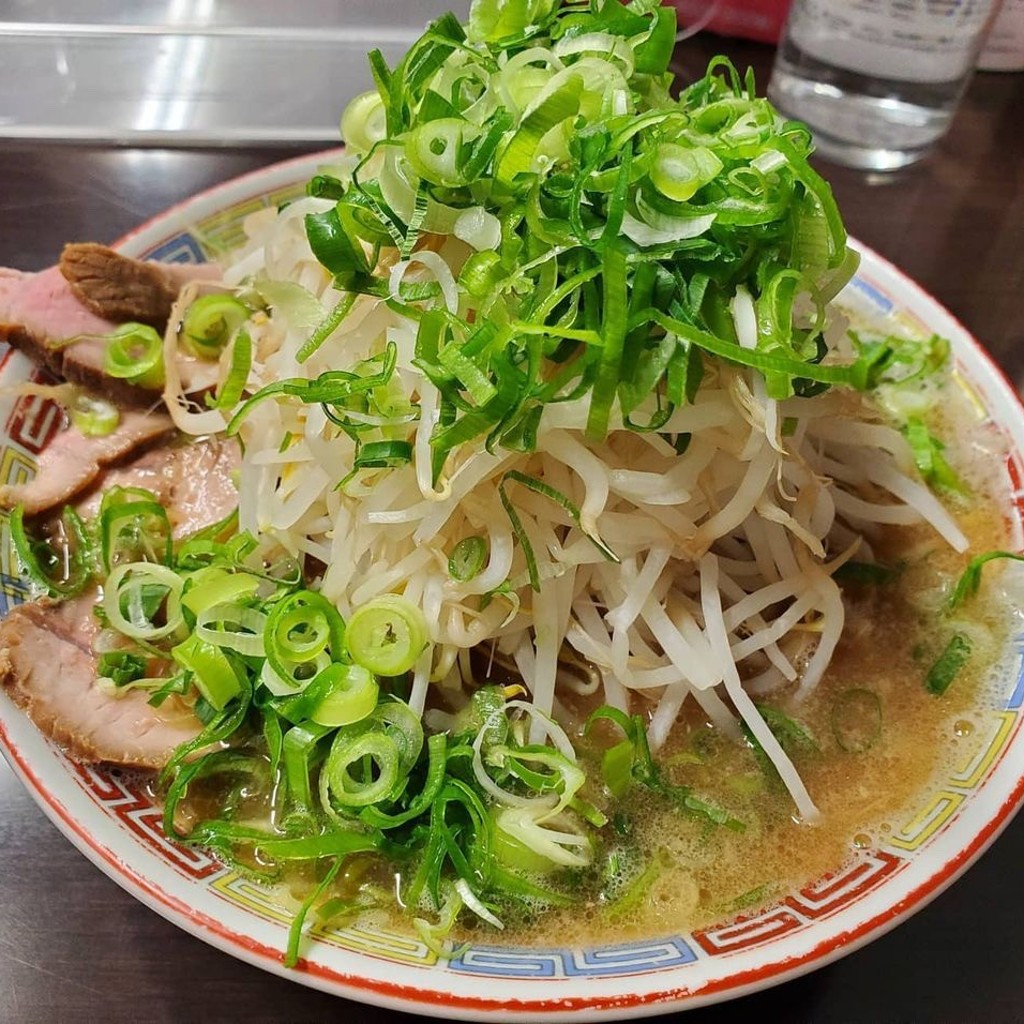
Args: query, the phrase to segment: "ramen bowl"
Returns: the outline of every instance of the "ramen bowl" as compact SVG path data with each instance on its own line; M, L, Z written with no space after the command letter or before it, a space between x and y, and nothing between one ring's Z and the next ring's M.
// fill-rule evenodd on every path
M192 934L236 957L298 982L341 996L406 1011L457 1019L589 1020L650 1015L736 997L823 966L886 932L939 894L983 852L1013 816L1024 794L1024 674L1020 646L1011 638L999 655L974 716L974 741L925 787L871 848L856 850L831 872L803 880L762 909L733 915L697 932L661 931L619 942L584 945L509 945L477 937L443 957L411 932L357 921L311 927L299 965L288 970L281 962L293 911L278 894L198 849L178 846L163 835L160 808L142 778L112 767L78 765L41 734L5 694L0 694L0 748L43 810L79 850L140 901ZM861 269L840 300L856 314L921 334L938 333L952 341L959 378L1006 455L1004 513L1014 551L1024 538L1024 414L1012 388L976 341L943 308L883 259L863 247ZM286 162L222 185L169 210L122 239L118 248L130 255L168 261L202 262L243 242L243 221L250 213L297 198L325 155ZM3 391L2 484L24 481L61 424L60 409L40 396L11 397ZM0 611L5 612L23 596L6 531L0 551ZM0 362L0 388L26 380L33 368L19 354L7 351Z

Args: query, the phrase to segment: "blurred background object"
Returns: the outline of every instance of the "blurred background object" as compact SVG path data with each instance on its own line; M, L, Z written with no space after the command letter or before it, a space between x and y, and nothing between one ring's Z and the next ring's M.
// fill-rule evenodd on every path
M471 0L93 0L0 0L0 138L144 145L207 146L260 143L278 146L338 140L338 114L351 96L372 86L365 53L376 46L394 64L428 21L449 9L464 18ZM857 166L883 170L915 161L945 131L980 44L979 28L996 0L797 0L781 49L770 93L784 111L813 125L821 155ZM728 37L777 44L793 0L672 0L679 11L681 39L700 33L720 47ZM1002 69L1024 68L1024 0L1008 0L981 66ZM944 11L944 30L931 39L926 20ZM909 58L901 56L908 29L915 37Z
M879 171L899 169L922 158L947 131L973 71L986 32L998 7L998 0L928 0L912 3L901 0L795 0L782 37L767 94L784 113L809 124L821 155L850 166Z
M1003 0L1003 3L987 36L978 64L979 70L994 71L1024 71L1024 0Z
M390 62L396 62L430 19L450 9L464 17L470 0L299 0L289 3L269 0L0 0L0 137L145 144L210 145L263 141L278 143L338 140L338 115L351 96L372 86L365 53L378 46Z
M724 36L743 38L769 43L776 43L780 36L792 0L674 0L679 13L680 27L683 34L689 35L698 30L705 29Z

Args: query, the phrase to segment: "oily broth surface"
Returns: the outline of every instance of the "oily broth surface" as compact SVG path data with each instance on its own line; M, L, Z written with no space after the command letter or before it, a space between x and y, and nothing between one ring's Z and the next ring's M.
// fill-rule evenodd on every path
M555 888L580 894L571 907L530 914L498 908L509 927L501 933L466 914L450 938L524 946L579 945L700 929L769 904L808 881L840 868L901 829L929 785L969 759L983 741L976 711L987 703L985 689L1010 627L1006 598L991 600L1002 565L987 568L982 593L954 623L941 613L948 590L972 554L1007 547L1006 526L998 512L1006 504L999 443L981 426L958 390L938 406L950 411L932 427L948 443L947 455L970 485L972 496L959 502L957 519L970 542L970 552L959 556L927 526L890 528L869 535L875 561L906 566L895 582L882 586L849 586L845 589L846 625L837 652L819 688L798 708L783 693L763 699L808 727L820 750L794 756L794 762L823 818L814 826L795 821L792 802L780 781L766 776L750 748L718 737L694 711L680 721L658 759L667 778L727 810L746 827L740 833L673 810L634 787L623 803L630 834L604 842L591 869L578 878L556 880ZM376 908L360 915L360 923L408 933L411 915L394 907L394 868L359 856L347 867L331 895L360 903L368 897ZM843 750L832 731L835 701L851 689L871 691L881 707L881 734L868 750L858 753ZM969 634L974 651L967 665L945 695L937 699L924 688L924 676L955 628ZM294 910L315 883L315 872L297 870L277 891ZM615 903L654 859L658 875L631 908ZM599 766L590 764L587 775L599 780ZM606 870L611 857L617 858L618 873ZM436 916L422 908L409 908L431 920ZM354 921L351 915L331 923L343 926Z
M819 688L797 709L780 696L764 699L807 725L821 752L793 758L823 817L814 827L795 821L792 802L780 781L767 779L750 749L718 737L696 713L682 719L658 759L667 777L726 809L747 827L741 832L709 825L632 790L624 802L632 832L601 847L593 871L563 889L581 893L572 907L527 915L500 912L510 926L503 933L464 915L451 939L513 945L582 945L700 929L768 905L800 885L839 868L900 829L926 785L968 760L982 742L976 716L1010 624L1003 602L986 600L1001 568L994 566L968 618L954 625L969 634L975 649L968 665L943 697L932 696L923 685L924 676L955 626L938 618L951 579L955 579L969 555L957 555L927 527L889 529L875 543L877 560L890 565L906 559L908 566L893 585L847 589L847 624L837 652ZM397 882L386 863L357 855L338 879L333 895L375 907L358 915L361 925L408 933L411 917L391 905ZM838 696L853 688L875 692L882 708L880 738L863 754L844 751L832 732L832 710ZM1005 527L990 496L958 517L975 553L1005 546ZM625 893L652 857L658 861L658 876L635 908L622 912L614 901ZM315 871L299 870L278 887L278 898L294 911L315 882ZM623 863L617 883L598 876L613 854ZM355 918L343 915L334 923L343 928ZM203 818L202 798L189 809ZM599 779L599 767L590 764L587 774Z
M984 494L957 518L970 541L970 553L959 556L927 527L890 529L875 539L876 557L885 564L909 563L896 582L885 586L846 588L847 619L842 641L819 688L798 708L781 696L764 699L808 727L821 751L793 758L822 816L816 826L795 821L792 802L780 781L766 778L750 748L717 738L697 715L680 722L660 759L668 777L728 810L747 827L741 833L708 825L651 801L628 800L635 832L623 847L627 868L618 887L596 886L578 906L536 917L526 929L511 930L500 941L563 945L696 930L766 906L800 885L839 868L901 829L927 784L965 763L983 742L976 718L1011 623L1004 602L986 600L991 583L955 623L940 617L943 600L971 554L1006 546L1006 530L991 494ZM851 689L872 691L881 706L881 732L868 751L844 751L832 730L835 701ZM926 690L923 679L955 628L970 635L973 656L944 696L938 698ZM659 875L635 909L620 914L612 902L637 874L637 858L629 859L630 845L658 859Z
M799 708L781 698L766 698L766 702L798 718L811 732L821 751L793 758L823 818L814 826L796 822L791 800L780 781L766 778L750 748L718 739L696 715L681 723L659 758L668 777L732 812L747 827L741 832L708 825L631 793L627 801L634 832L618 849L626 866L618 886L594 883L586 897L571 909L542 915L499 939L488 928L488 940L566 945L699 929L774 902L797 886L838 868L900 829L926 785L966 761L981 743L976 714L1009 625L1005 611L977 600L970 619L955 624L972 638L973 656L943 698L927 692L922 680L954 628L937 618L945 582L959 574L965 559L944 547L927 528L904 530L877 546L884 561L897 561L901 552L918 559L897 582L881 589L861 587L848 603L846 631L822 684ZM877 694L881 709L881 733L872 746L861 754L842 749L832 730L835 700L852 688ZM988 504L959 517L974 553L1004 544L1006 531ZM639 873L638 849L658 859L659 875L634 911L617 912L613 901ZM608 847L598 857L607 862Z

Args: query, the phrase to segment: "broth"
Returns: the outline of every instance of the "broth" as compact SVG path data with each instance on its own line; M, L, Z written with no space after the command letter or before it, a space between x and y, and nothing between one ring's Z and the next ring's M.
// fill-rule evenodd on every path
M793 759L823 817L816 826L796 822L791 799L779 780L765 774L750 747L719 739L696 714L679 723L660 760L669 778L726 809L746 826L742 833L714 827L649 798L638 804L631 792L632 837L598 856L598 871L616 851L625 863L617 886L592 877L586 897L567 911L555 911L529 922L529 932L512 930L501 941L564 945L701 929L740 913L757 910L800 885L836 869L899 830L914 801L931 782L965 761L981 741L975 722L984 684L1009 627L1005 612L976 605L969 626L974 655L945 695L937 698L925 689L924 676L947 639L928 604L962 568L961 556L942 548L927 529L905 530L889 535L886 556L914 550L917 560L894 583L882 588L861 587L848 606L847 630L829 669L817 690L798 708L775 696L764 701L800 720L820 748ZM843 750L832 726L837 701L853 690L875 694L881 709L881 734L863 751ZM960 517L974 552L1001 546L1005 531L986 507ZM658 859L657 877L635 908L618 911L616 906L651 856Z
M940 613L947 592L972 554L1006 546L1006 527L997 512L1005 500L992 439L970 417L965 400L952 414L966 429L947 431L953 463L970 467L971 498L961 500L958 521L971 544L968 553L959 556L927 526L887 528L871 535L876 560L882 564L903 566L895 579L882 585L852 584L845 586L846 624L839 647L820 685L800 706L791 703L786 690L762 700L807 728L816 748L792 754L794 762L822 816L814 826L795 820L793 803L780 779L761 765L751 745L731 742L710 729L692 700L657 759L666 779L729 812L744 828L738 832L675 810L635 785L621 803L605 807L612 819L590 869L536 881L573 894L572 906L535 913L520 906L498 908L507 927L502 933L465 914L450 936L456 944L473 936L491 943L564 946L697 930L770 904L801 884L837 869L897 833L929 785L969 759L983 741L978 715L1011 624L1006 601L973 600L955 626L969 634L974 653L944 696L928 692L923 679L954 628ZM358 854L351 858L329 895L342 911L331 923L351 923L356 904L369 905L361 921L409 932L411 915L395 906L402 880L383 859ZM288 874L280 888L281 899L295 909L317 880L308 865ZM223 793L197 786L182 809L187 825L213 810ZM877 706L881 728L848 735L837 728L836 715L848 711L848 703L872 720ZM256 821L271 816L272 793L242 793L243 817ZM600 789L600 769L591 750L587 764L591 799ZM409 908L431 919L433 912Z

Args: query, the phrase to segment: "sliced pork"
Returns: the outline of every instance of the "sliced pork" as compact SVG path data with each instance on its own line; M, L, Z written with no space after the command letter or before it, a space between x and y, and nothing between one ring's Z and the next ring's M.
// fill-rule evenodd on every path
M77 508L85 518L96 515L104 491L112 486L141 487L150 490L167 509L172 528L178 537L192 533L224 518L237 507L238 495L234 480L240 461L238 445L233 439L214 438L203 442L185 443L149 451L125 466L110 469L102 477L90 494L78 503Z
M220 267L215 264L178 264L136 260L125 256L106 246L94 243L78 243L65 245L58 267L80 303L97 316L116 322L138 321L162 329L166 325L172 307L180 291L186 284L196 281L220 281Z
M13 609L0 625L0 680L41 731L50 736L79 761L106 762L157 769L167 762L177 746L197 735L201 727L190 710L172 697L159 708L150 707L147 694L133 690L112 698L96 687L97 663L90 646L97 627L91 610L97 594L94 590L60 606L45 601L28 603Z
M160 388L147 388L108 376L104 370L106 339L119 323L114 319L98 315L80 301L58 266L36 273L0 268L0 341L6 341L58 376L109 396L120 404L148 406L160 397ZM204 390L216 383L217 366L180 351L177 362L184 389L188 393ZM201 265L182 265L182 269L176 272L185 284L191 275L208 275L212 272Z
M92 611L99 592L93 587L88 593L60 605L44 600L18 606L0 624L0 682L40 729L63 746L72 757L89 762L105 761L148 768L163 766L179 744L197 735L201 725L177 698L171 697L159 708L150 707L145 694L129 691L120 696L109 696L96 686L97 661L91 647L99 626ZM154 492L167 508L175 531L179 538L226 517L238 503L232 477L238 463L238 449L234 441L213 440L152 450L128 465L106 471L94 492L76 506L85 517L96 514L103 490L114 485L145 487Z
M117 428L110 434L100 437L87 436L72 426L56 436L44 450L39 460L35 477L24 484L0 487L0 507L11 508L19 504L24 507L25 515L31 517L58 510L78 495L94 486L105 468L128 459L134 454L173 433L175 425L164 411L125 410L122 414Z

